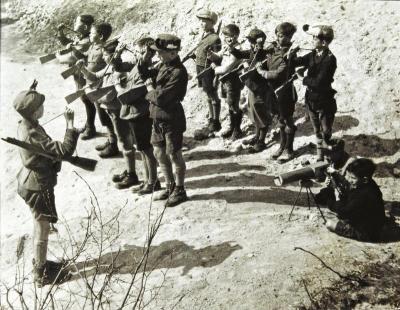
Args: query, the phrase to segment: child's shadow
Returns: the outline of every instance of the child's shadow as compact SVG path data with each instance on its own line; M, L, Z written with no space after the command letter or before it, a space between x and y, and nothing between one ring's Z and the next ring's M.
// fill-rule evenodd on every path
M144 264L138 266L146 250L142 246L129 245L123 250L105 254L98 258L82 261L68 267L71 276L65 279L64 282L75 280L101 274L132 274L136 272L151 271L156 269L184 267L181 275L187 274L192 268L197 267L209 268L220 264L230 256L235 251L242 249L241 246L232 242L226 242L197 249L178 240L170 240L155 246L151 246L146 264L146 270L144 270Z

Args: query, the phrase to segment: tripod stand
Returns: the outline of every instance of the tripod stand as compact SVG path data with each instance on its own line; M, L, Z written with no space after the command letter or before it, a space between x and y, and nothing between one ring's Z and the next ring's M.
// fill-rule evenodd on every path
M291 212L290 212L288 220L290 221L293 212L300 197L300 196L303 189L304 187L307 195L307 204L309 211L311 208L310 197L312 197L316 206L318 209L324 222L324 224L327 222L321 210L319 205L316 200L314 195L311 190L312 185L312 181L308 179L304 179L299 181L300 189L296 198L292 206Z

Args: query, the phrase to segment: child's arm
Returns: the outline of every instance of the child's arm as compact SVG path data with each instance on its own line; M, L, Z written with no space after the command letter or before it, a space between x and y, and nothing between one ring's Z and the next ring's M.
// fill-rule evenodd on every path
M237 58L233 55L232 54L228 56L230 57L225 65L215 66L217 65L213 64L212 65L214 68L215 74L219 75L223 75L229 72L233 69L237 67L241 61L241 60Z
M230 52L231 52L232 55L238 59L249 59L251 51L249 50L240 50L233 47Z
M173 110L176 105L180 103L181 98L179 98L182 93L182 89L186 89L188 80L187 74L183 69L177 68L172 71L166 84L162 86L157 84L156 89L150 85L146 85L149 91L145 98L153 104L161 107L165 107L166 109Z
M74 151L75 151L79 134L78 130L74 126L74 111L68 108L67 109L64 114L66 121L66 131L63 142L59 141L55 141L50 138L44 131L38 130L34 130L30 132L27 142L34 145L38 145L47 153L54 155L61 160L61 159L65 159L73 155Z
M287 65L286 64L284 60L282 58L282 60L277 68L273 70L264 70L260 67L257 68L257 72L264 78L268 80L274 80L283 78L286 74Z
M96 81L102 77L103 77L104 74L106 70L106 68L103 69L97 72L93 72L87 69L84 65L85 64L84 60L81 59L76 62L76 64L79 69L88 80L92 81Z
M60 24L57 28L58 28L57 37L57 38L61 44L65 46L66 45L73 42L74 41L67 37L66 37L63 31L63 30L65 26L64 24Z
M294 67L304 67L308 68L310 57L312 57L313 53L311 52L303 56L295 56L290 59L291 61L291 65Z

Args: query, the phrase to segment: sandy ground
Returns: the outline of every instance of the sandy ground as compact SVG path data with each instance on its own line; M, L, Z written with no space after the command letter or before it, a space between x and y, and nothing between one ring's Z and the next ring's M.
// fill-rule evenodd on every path
M288 216L299 188L296 184L283 188L274 187L273 180L275 174L297 168L304 159L313 160L307 145L312 141L310 124L304 124L297 134L295 147L304 149L303 154L292 162L281 166L267 159L276 148L276 144L262 153L250 155L233 153L234 146L226 145L219 137L200 144L187 137L187 143L191 148L185 152L188 169L187 187L190 201L167 210L154 243L150 264L154 270L148 281L149 290L161 285L156 298L147 309L187 309L292 309L309 301L301 280L306 278L311 291L328 285L335 276L327 270L314 258L300 251L294 251L294 247L302 247L323 258L326 263L342 272L357 270L366 262L383 260L394 255L398 257L400 253L398 242L374 244L357 242L339 237L327 231L316 208L307 208L304 194L289 223ZM15 136L18 116L12 108L12 100L19 91L27 88L35 77L39 80L38 90L46 95L44 121L62 112L65 104L63 97L75 89L72 80L64 81L59 73L63 68L55 63L40 65L36 55L27 50L25 43L13 26L2 27L1 83L1 136ZM118 277L128 280L133 261L138 258L146 236L150 202L150 197L138 197L127 190L119 191L113 187L110 176L123 169L123 158L99 160L96 172L77 171L95 191L104 219L109 219L122 207L118 232L111 232L119 236L103 253L110 254L120 249L124 251ZM26 266L27 283L31 282L30 272L32 220L29 210L17 195L15 176L20 166L18 152L14 147L1 143L2 176L1 183L1 282L13 284L16 266ZM366 112L359 116L356 111L343 113L358 106L342 105L335 124L336 134L345 136L350 152L374 158L379 164L377 181L381 185L386 201L399 201L399 180L394 178L393 171L400 157L399 142L394 139L393 132L376 132L377 122L367 126L372 117ZM84 230L82 226L87 219L85 208L90 208L91 192L69 163L64 163L55 192L57 208L62 219L58 225L59 234L51 235L49 245L51 259L67 257L62 248L71 247L67 237L67 226L78 243L83 239ZM71 292L84 294L83 280L76 279L62 285L56 296L60 303ZM105 139L100 136L89 142L78 141L77 153L88 157L97 158L94 146ZM65 125L61 117L44 127L54 139L62 139ZM119 284L121 289L111 295L110 308L114 310L121 301L126 286ZM73 104L76 114L76 127L83 126L83 107L78 103ZM90 244L78 261L96 257L96 245ZM19 238L26 236L22 258L17 261L16 251ZM163 206L155 202L150 213L153 219ZM189 113L188 118L197 124L205 121ZM32 296L32 286L28 284L25 290L28 297ZM138 172L141 177L141 162L138 161ZM5 305L3 289L1 303ZM190 101L184 104L187 111Z

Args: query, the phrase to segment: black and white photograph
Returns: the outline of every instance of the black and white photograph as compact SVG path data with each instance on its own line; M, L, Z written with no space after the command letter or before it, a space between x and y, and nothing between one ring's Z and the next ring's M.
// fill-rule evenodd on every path
M0 310L26 309L155 310L239 310L400 309L400 1L368 0L83 0L1 0L0 92Z

